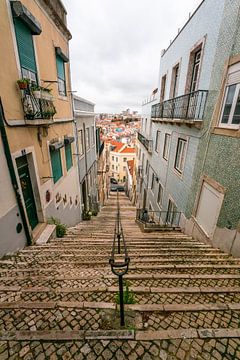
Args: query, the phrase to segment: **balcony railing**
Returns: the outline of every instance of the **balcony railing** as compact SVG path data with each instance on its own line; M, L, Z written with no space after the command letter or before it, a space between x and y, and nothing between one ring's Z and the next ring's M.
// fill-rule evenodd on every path
M27 89L21 90L22 94L22 99L23 109L26 121L27 120L50 119L52 119L55 114L56 114L56 110L54 105L53 103L53 99L52 95L48 92L44 91L32 91L32 90L29 86Z
M136 215L136 219L140 221L146 225L146 227L153 227L157 226L162 227L179 227L181 212L175 211L155 211L143 209L137 209Z
M152 106L151 112L151 116L153 119L164 118L176 119L193 120L203 120L204 113L208 92L207 90L199 90L194 92L181 96L159 103Z
M148 139L142 135L139 131L138 134L138 139L141 143L146 149L149 153L152 153L153 147L153 141Z

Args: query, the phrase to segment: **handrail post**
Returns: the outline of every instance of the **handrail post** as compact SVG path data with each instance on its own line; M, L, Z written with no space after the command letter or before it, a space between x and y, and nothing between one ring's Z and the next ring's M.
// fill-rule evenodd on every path
M120 308L120 324L121 326L125 326L124 311L124 303L123 286L123 276L121 275L119 275L119 292Z

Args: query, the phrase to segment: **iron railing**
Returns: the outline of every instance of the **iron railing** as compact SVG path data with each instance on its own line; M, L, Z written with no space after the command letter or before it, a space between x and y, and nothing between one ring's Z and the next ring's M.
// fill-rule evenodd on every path
M122 226L120 212L119 195L117 190L117 211L115 224L113 244L111 254L109 261L109 263L111 266L112 273L119 277L119 288L120 310L120 325L123 326L125 325L124 314L124 307L123 284L123 276L127 273L130 261L128 254ZM118 255L116 260L116 251ZM122 242L122 247L121 245Z
M41 119L52 119L55 114L56 114L56 110L54 105L53 103L53 99L52 95L48 93L43 95L40 91L36 92L32 91L32 90L29 86L27 89L21 90L22 94L22 99L23 109L25 117L28 120Z
M149 153L152 153L153 147L153 141L149 139L148 139L143 135L139 132L138 133L138 139L141 143L146 149Z
M152 105L151 112L151 116L153 119L162 118L180 119L189 120L203 120L204 113L208 92L207 90L197 90L199 91L192 92L188 94L177 97L163 102Z
M155 225L164 227L169 226L174 227L178 227L180 222L181 212L175 211L155 211L143 209L137 209L136 218L138 220L150 227Z

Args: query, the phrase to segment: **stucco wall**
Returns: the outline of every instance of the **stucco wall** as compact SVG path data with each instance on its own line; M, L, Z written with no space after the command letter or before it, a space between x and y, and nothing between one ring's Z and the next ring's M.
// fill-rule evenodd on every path
M165 96L165 100L169 98L172 69L176 64L176 63L180 61L178 92L178 96L185 93L185 88L190 52L195 44L206 36L202 61L198 88L206 91L209 87L210 77L209 75L211 71L214 60L219 28L223 11L225 0L220 1L218 0L205 0L194 15L189 21L181 32L161 58L160 62L159 83L159 87L160 89L161 79L163 75L167 74Z

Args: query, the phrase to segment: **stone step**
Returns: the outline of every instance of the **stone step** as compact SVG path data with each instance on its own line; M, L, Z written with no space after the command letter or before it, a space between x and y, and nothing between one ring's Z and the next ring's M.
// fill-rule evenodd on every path
M141 286L142 287L130 287L135 304L160 304L165 305L170 304L174 305L179 304L203 304L212 303L227 304L240 302L240 287L198 287L160 288L154 287L150 288ZM118 292L118 287L109 287L103 286L71 288L67 287L61 287L53 289L48 287L27 287L8 286L0 288L0 303L15 302L55 302L59 301L66 302L72 301L85 302L104 302L111 303L115 302L116 296Z
M45 332L53 330L63 332L71 330L79 331L98 330L102 330L110 327L114 329L114 321L119 311L114 304L105 304L105 309L100 302L100 308L88 308L83 304L78 303L76 304L69 303L70 307L66 306L69 304L59 302L52 308L48 306L42 307L36 303L36 308L28 307L21 307L19 303L17 308L0 308L0 324L4 324L4 326L0 325L0 342L3 335L6 340L6 333L15 331L34 332ZM229 310L214 308L207 311L198 310L197 305L195 311L155 311L148 311L151 306L141 305L138 310L129 310L126 305L126 321L128 322L128 314L131 311L131 325L139 330L148 330L157 331L164 330L173 331L179 329L188 329L209 328L216 329L220 328L225 329L237 329L239 324L240 309ZM115 325L118 329L119 324L118 321Z
M175 276L177 275L153 276L155 277L149 276L125 275L123 280L127 281L130 287L137 287L141 286L150 288L161 287L167 287L171 289L175 287L240 287L240 275L197 275L193 276L185 275ZM60 287L64 288L69 287L77 288L90 286L88 287L109 287L118 285L118 279L115 275L101 276L95 277L97 276L53 276L34 276L27 274L29 275L1 277L1 283L0 290L7 286L15 286L16 288L29 287L46 287L53 289Z

